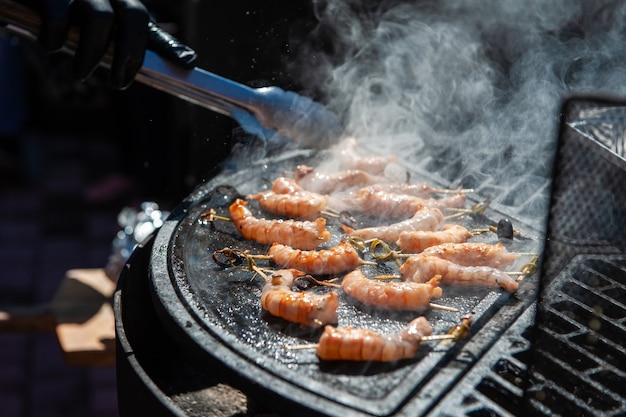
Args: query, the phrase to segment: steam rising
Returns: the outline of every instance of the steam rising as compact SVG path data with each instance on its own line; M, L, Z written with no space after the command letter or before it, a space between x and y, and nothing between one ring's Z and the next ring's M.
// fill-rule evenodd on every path
M591 1L517 0L468 1L458 0L407 2L391 1L375 2L327 0L315 2L319 24L312 36L334 46L331 53L324 53L312 46L305 48L304 59L314 57L319 61L305 77L321 87L331 106L344 116L348 132L382 152L409 155L418 162L435 149L450 147L457 148L464 167L458 177L483 182L497 175L499 183L512 181L522 174L538 184L549 174L552 154L558 128L559 107L566 96L581 93L620 95L626 88L626 43L624 2Z
M537 205L545 204L559 119L559 108L564 98L576 94L586 94L619 96L626 93L626 56L625 7L623 2L568 0L399 1L315 0L314 5L319 24L304 43L297 46L306 70L301 78L344 119L347 132L381 153L395 153L412 165L435 166L438 158L456 168L444 174L452 185L479 188L493 200L514 198L527 202L536 193L543 194ZM515 189L515 198L503 191Z

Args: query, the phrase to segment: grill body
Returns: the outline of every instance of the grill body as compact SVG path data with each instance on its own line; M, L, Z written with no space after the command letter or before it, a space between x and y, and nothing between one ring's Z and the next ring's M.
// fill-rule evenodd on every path
M502 416L567 414L574 411L587 415L623 416L625 400L620 380L624 377L624 352L619 343L624 333L626 270L623 233L626 168L623 158L620 131L626 112L620 103L603 100L574 98L564 103L550 198L550 209L540 281L523 287L517 299L486 300L486 311L471 337L457 350L450 352L445 365L432 372L391 415L433 415ZM154 249L152 239L136 251L120 281L115 306L118 335L118 365L121 415L132 415L135 404L152 403L156 415L202 415L221 408L213 389L225 382L233 389L226 395L236 399L240 389L248 399L239 411L224 411L224 415L247 414L300 410L304 413L324 414L324 406L310 404L311 397L304 395L283 396L238 375L219 361L207 362L204 354L183 341L185 330L175 329L163 319L162 300L153 299L149 273ZM523 217L527 206L515 207L515 214ZM327 408L328 415L347 410ZM187 213L192 207L183 202L181 211ZM190 201L201 199L200 195L191 195ZM367 415L361 411L352 410L354 415Z

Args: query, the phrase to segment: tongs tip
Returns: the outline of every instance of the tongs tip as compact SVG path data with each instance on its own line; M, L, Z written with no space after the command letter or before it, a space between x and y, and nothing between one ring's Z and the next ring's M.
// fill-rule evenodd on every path
M263 98L263 105L259 107L263 110L256 114L260 122L267 127L275 130L281 135L303 146L319 149L324 149L338 141L342 133L342 129L339 117L333 112L321 104L307 97L273 86L256 89Z

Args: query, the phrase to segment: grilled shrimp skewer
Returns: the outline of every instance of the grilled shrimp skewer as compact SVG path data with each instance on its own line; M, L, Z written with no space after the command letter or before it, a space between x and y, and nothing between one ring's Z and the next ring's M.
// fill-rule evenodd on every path
M255 194L247 195L247 199L257 200L262 208L267 211L283 217L298 218L312 218L318 216L327 204L328 197L323 195L303 190L293 179L282 177L278 177L273 181L271 190L260 192Z
M357 190L352 196L340 200L340 202L347 210L361 212L372 216L376 216L396 218L405 218L413 216L422 206L437 208L441 210L448 208L460 208L464 206L466 201L466 194L459 193L453 196L440 198L422 198L406 194L390 193L385 191L381 191L368 187Z
M403 279L416 282L423 282L427 281L436 275L441 275L441 284L448 285L472 285L492 287L501 287L509 292L514 292L518 287L518 283L507 273L498 269L487 266L464 266L456 264L450 261L433 256L429 256L415 255L410 257L404 262L400 268L400 274Z
M260 300L262 308L271 314L289 321L312 327L317 327L327 324L337 323L338 319L336 311L338 307L338 294L332 291L325 294L318 294L306 292L292 292L292 285L297 277L305 275L305 273L296 269L284 269L276 271L270 271L270 277L260 268L256 264L254 259L259 257L237 249L224 248L213 252L213 258L216 263L224 267L231 267L255 272L262 277L265 281ZM247 266L240 266L243 261Z
M410 219L405 220L385 226L371 227L359 229L344 228L349 236L357 236L366 240L377 238L386 242L392 243L398 240L400 233L405 231L424 230L434 230L439 224L443 220L444 216L438 208L420 207Z
M304 165L298 166L295 174L296 182L305 190L322 194L329 194L350 189L356 187L360 187L371 184L391 182L390 180L383 176L371 174L362 170L349 170L326 174L321 173L311 167Z
M433 256L450 261L463 266L488 266L493 268L502 269L510 265L521 256L521 254L509 252L505 246L499 242L495 244L472 242L465 242L463 243L445 243L427 248L420 254L424 256Z
M278 220L270 220L254 217L250 210L246 207L247 202L238 198L229 208L231 218L237 229L245 239L252 240L262 244L271 244L275 242L280 242L287 245L303 249L314 249L320 244L326 241L330 238L330 232L326 230L326 220L323 218L318 218L314 221Z
M475 191L472 189L443 189L434 187L425 182L408 182L404 183L394 183L374 184L367 187L373 191L379 191L397 194L402 194L424 198L430 197L436 194L464 194Z
M287 194L301 191L305 191L294 179L286 177L277 177L272 184L272 191L278 194Z
M439 286L440 277L436 276L424 283L408 282L388 282L367 278L359 268L343 276L341 288L349 295L364 304L384 309L393 309L422 311L432 307L438 307L443 308L443 306L434 305L430 303L431 299L436 298L440 298L442 294L442 290ZM454 311L457 309L450 309Z
M331 326L326 326L317 346L316 351L317 356L323 360L375 361L391 362L414 357L421 343L423 337L432 335L432 328L424 317L418 317L410 322L407 327L394 334L385 335L366 329L348 327L338 328Z
M394 334L385 335L366 329L348 327L338 328L331 326L325 326L324 331L317 344L308 344L284 347L291 350L315 349L319 359L328 360L372 361L391 362L414 357L419 347L422 342L439 341L457 342L469 334L469 328L473 321L470 316L463 316L460 324L456 325L445 334L432 335L432 328L424 317L419 317L411 321L405 328Z
M343 276L342 284L337 284L315 280L319 285L331 286L342 289L350 296L364 304L383 309L392 309L422 311L428 308L442 309L448 311L458 311L457 309L430 303L431 299L441 297L442 291L439 285L440 277L434 277L426 283L406 282L388 282L367 278L359 268Z
M401 264L400 259L404 258L419 257L435 257L449 261L462 266L485 266L497 269L504 270L519 258L524 255L533 257L529 263L529 267L536 263L538 254L534 253L513 252L509 252L504 245L500 242L494 244L475 242L451 243L444 243L428 247L418 254L401 253L394 250L383 241L376 239L372 239L361 243L370 243L370 250L374 258L379 261L383 261L394 260L400 266Z
M322 211L326 206L329 197L323 195L306 191L297 191L292 193L284 194L277 193L272 190L263 192L247 196L248 199L257 200L263 209L279 216L294 218L302 218L307 219L319 216Z
M419 253L429 247L445 243L464 243L473 235L469 230L462 226L457 224L444 224L439 230L433 231L408 231L400 233L399 237L396 242L399 248L405 253Z
M357 269L344 276L340 285L332 282L318 280L310 276L307 277L320 285L343 289L350 296L367 305L374 306L381 309L389 309L422 311L430 308L455 312L459 309L430 303L431 298L440 298L443 292L439 286L440 277L436 276L426 283L406 282L387 282L375 279L368 279L361 270Z
M318 294L307 292L295 292L290 288L297 276L305 275L305 273L294 269L283 269L271 273L269 277L257 270L267 280L263 288L260 301L263 309L276 316L292 322L312 327L318 327L328 324L334 324L338 322L337 310L338 304L338 294L332 291L325 294Z
M281 266L287 268L295 268L304 271L309 274L318 275L339 274L367 264L376 264L364 260L360 258L358 253L349 241L343 241L338 244L328 249L316 250L305 250L295 249L287 245L276 243L271 246L268 252L268 256L272 261Z
M353 137L348 137L333 147L331 150L336 158L332 158L332 163L337 163L343 169L356 169L365 171L374 174L382 174L389 163L396 162L397 157L395 155L383 156L362 156L357 153L357 140Z

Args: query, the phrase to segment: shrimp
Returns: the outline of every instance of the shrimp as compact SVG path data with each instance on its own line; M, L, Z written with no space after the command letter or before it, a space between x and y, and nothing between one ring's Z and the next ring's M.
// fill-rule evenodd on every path
M319 215L326 205L328 198L320 194L304 191L298 191L280 194L272 191L263 192L247 196L248 199L257 200L262 208L267 211L279 216L294 218L313 218Z
M374 216L389 217L393 218L410 217L422 206L433 207L440 209L451 208L462 208L466 201L466 197L463 193L451 197L437 198L422 198L405 194L399 194L382 191L376 191L375 188L366 187L360 189L351 197L345 199L344 204L348 204L352 210L357 211Z
M444 217L441 211L437 208L425 207L420 207L411 218L390 225L364 228L355 230L345 226L343 228L349 236L357 236L367 240L377 238L388 243L392 243L398 240L400 233L405 231L422 230L432 231L437 227Z
M292 193L300 191L303 191L303 188L293 179L285 177L278 177L273 181L272 186L272 191L277 194L285 194Z
M388 164L396 162L397 157L395 155L383 156L367 156L367 157L359 155L357 151L357 140L353 137L348 137L342 141L333 148L335 158L333 158L329 163L338 163L342 169L356 169L365 171L374 174L382 174Z
M335 192L347 190L356 187L361 187L365 185L383 182L383 183L391 181L383 176L371 174L361 170L348 170L334 173L326 174L317 171L313 168L305 165L301 165L297 167L295 178L298 185L306 190L320 194L330 194Z
M415 255L408 258L399 269L401 277L405 280L416 282L426 282L436 275L441 275L441 284L448 285L472 285L492 287L500 287L509 292L513 292L518 289L518 284L513 278L503 271L487 266L465 266L459 265L447 260L432 256Z
M255 218L246 206L248 202L238 199L229 207L230 215L237 229L243 235L245 239L252 240L262 244L271 244L275 242L280 242L287 245L303 249L313 249L330 238L330 233L326 228L326 220L323 218L318 218L314 221L278 220L271 220Z
M313 218L319 215L326 205L328 198L327 196L303 190L294 180L286 177L278 177L273 181L271 190L258 193L246 196L248 199L257 200L263 209L279 216L294 218Z
M391 362L414 357L424 337L430 336L433 329L426 319L420 316L409 323L405 328L394 334L385 335L366 329L348 327L338 328L326 325L317 345L316 352L317 356L323 360L375 361Z
M307 292L294 292L291 288L295 278L306 273L293 269L277 270L268 278L263 288L260 301L263 309L276 316L292 322L312 327L320 327L327 324L333 324L338 322L337 310L338 306L338 294L333 291L322 294L318 294Z
M445 189L437 188L425 182L407 182L403 183L396 183L374 184L369 186L370 189L374 191L380 191L390 193L411 195L412 196L426 198L436 194L463 194L468 191L474 191L470 189L459 189L455 190L451 189Z
M395 194L383 192L375 192L368 188L361 188L353 195L342 200L343 204L347 206L349 211L355 211L369 215L390 218L407 218L413 216L424 204L423 199L403 194Z
M406 253L419 253L428 247L438 245L444 243L462 243L467 241L473 234L464 227L456 224L446 224L441 226L440 230L434 231L408 231L400 233L399 237L396 243L401 250Z
M370 305L384 309L396 309L422 311L429 308L431 298L440 298L442 294L442 289L438 286L440 277L434 277L426 283L406 282L390 282L367 278L359 268L344 276L341 286L346 293L366 305Z
M464 243L446 243L430 247L423 251L421 255L428 256L433 256L450 261L463 266L487 266L499 269L503 269L511 264L520 257L520 254L508 252L507 248L500 242L493 244L470 242Z
M328 249L318 250L305 250L295 249L286 245L278 243L273 244L268 251L268 255L273 262L285 268L296 268L312 275L318 275L339 274L363 265L368 263L360 258L358 253L354 247L347 241L343 241L338 244Z

